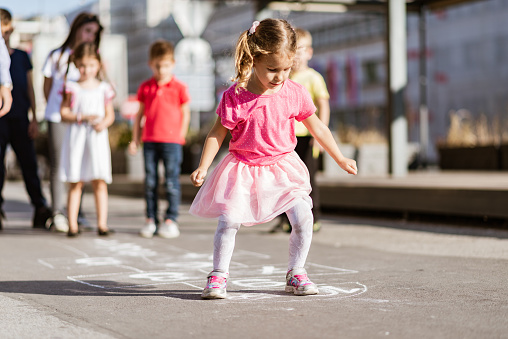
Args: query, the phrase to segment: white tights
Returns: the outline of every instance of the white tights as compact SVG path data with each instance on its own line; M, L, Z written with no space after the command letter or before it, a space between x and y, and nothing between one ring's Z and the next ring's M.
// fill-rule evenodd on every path
M304 267L307 256L311 245L313 230L313 218L311 208L307 202L300 200L298 203L286 212L289 220L292 226L292 231L289 240L289 255L288 270L297 267ZM218 226L214 238L214 242L213 265L215 270L228 273L231 260L235 244L236 233L240 228L241 224L229 223L223 220L219 219Z

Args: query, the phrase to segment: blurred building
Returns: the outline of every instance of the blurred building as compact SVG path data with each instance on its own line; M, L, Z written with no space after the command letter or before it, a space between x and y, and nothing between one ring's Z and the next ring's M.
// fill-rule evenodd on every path
M127 62L126 92L134 94L141 82L151 76L148 64L148 48L159 37L171 41L176 45L188 35L175 13L175 6L196 2L213 4L213 14L202 16L202 22L194 21L194 25L205 25L206 29L192 38L201 38L209 42L215 75L215 89L210 89L217 103L223 90L227 88L234 73L232 51L240 32L249 28L253 20L269 16L288 19L292 24L309 30L313 36L314 57L310 64L325 77L331 96L331 129L337 129L341 126L354 126L359 129L373 129L384 135L386 131L385 111L386 97L386 60L385 46L386 24L383 14L374 12L318 13L265 10L256 14L255 2L244 0L224 1L149 0L99 0L67 15L67 23L78 12L84 9L99 13L108 34L125 36L127 48L124 52ZM444 11L426 13L424 18L427 30L426 51L421 50L418 27L420 18L414 14L408 14L408 85L405 93L407 100L406 110L409 124L409 142L419 141L419 76L420 54L425 53L427 60L427 73L430 142L428 156L431 162L437 159L435 144L446 137L450 110L468 109L474 117L484 113L490 121L499 120L497 133L502 133L508 126L508 27L505 23L508 16L508 0L487 0L451 7ZM31 51L31 38L40 32L55 33L64 31L62 17L53 19L38 19L16 22L17 28L13 37ZM212 108L201 111L201 124L215 117ZM197 55L183 51L183 55L186 63ZM191 87L197 87L195 80L188 78ZM182 72L177 76L186 78Z
M107 12L109 24L108 30L113 34L120 34L125 35L127 42L127 56L129 73L128 80L128 87L129 93L136 93L137 89L142 82L151 76L151 72L148 66L148 54L150 45L157 39L165 39L177 44L183 37L174 19L170 14L170 10L168 6L171 1L153 0L147 0L143 1L135 0L100 0L99 3L109 3L109 14ZM103 14L100 19L103 21Z
M426 50L420 50L419 31L419 17L414 14L408 14L408 86L405 93L407 100L406 110L409 124L409 141L415 142L419 141L419 77L420 53L425 53L427 60L427 74L430 142L428 154L430 162L437 161L436 143L446 138L450 111L466 108L474 116L485 114L489 121L500 121L499 134L508 128L508 26L504 24L508 15L508 0L486 0L458 6L425 15L427 35ZM324 76L330 92L331 118L331 128L335 129L342 125L351 125L361 129L374 129L384 133L386 129L385 113L386 89L386 59L385 46L386 24L383 14L373 12L321 13L265 11L264 16L278 17L288 19L292 24L309 30L313 37L314 57L309 64ZM233 75L231 50L240 32L249 28L256 15L253 3L237 1L231 4L224 4L216 10L203 36L211 43L216 62L218 95L229 84L228 79Z
M42 16L36 16L28 18L23 18L13 17L14 32L11 36L11 46L15 48L19 48L27 51L30 55L33 66L33 78L37 107L37 116L39 120L43 120L46 101L43 95L43 84L44 78L41 71L44 63L50 51L57 48L63 43L67 36L71 23L78 14L83 11L98 13L99 11L98 3L90 3L66 14L52 17ZM121 35L108 34L107 32L103 34L101 41L101 55L108 79L115 87L116 95L114 102L115 108L119 108L122 102L127 99L127 75L128 77L126 55L127 47L125 37Z

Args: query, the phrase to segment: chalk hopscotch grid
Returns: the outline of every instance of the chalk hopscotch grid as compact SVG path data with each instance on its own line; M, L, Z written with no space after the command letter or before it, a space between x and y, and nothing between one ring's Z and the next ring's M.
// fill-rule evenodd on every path
M169 249L176 254L159 256L156 252L133 243L121 243L115 240L95 240L96 250L101 249L117 257L90 257L86 252L73 248L71 252L81 255L81 258L53 258L39 259L39 263L50 268L54 268L54 264L67 267L81 264L83 267L92 268L100 266L105 267L114 267L118 269L127 269L128 271L112 273L102 273L67 276L69 280L96 288L110 291L168 285L183 285L191 287L199 291L203 289L206 275L212 269L211 254L205 253L197 253L174 246ZM228 300L241 301L258 300L274 298L278 301L294 301L294 297L281 299L279 297L292 295L284 293L286 264L266 265L248 265L234 260L230 266L234 276L230 279L228 291ZM320 293L319 295L295 298L302 301L308 298L346 298L360 295L367 291L367 287L359 282L342 282L333 284L317 283ZM312 278L316 282L320 277L359 273L355 270L310 263L306 265ZM164 269L146 271L126 264L125 259L129 261L136 258L157 266L162 266ZM255 257L259 259L270 259L271 255L243 250L237 250L234 257L245 259ZM109 286L103 283L98 284L94 280L107 278L112 279L111 284L116 286ZM136 279L151 280L145 283L134 283ZM241 290L233 290L233 286ZM172 298L169 294L166 298ZM265 292L254 292L261 290Z
M200 291L205 281L202 270L194 272L157 270L155 271L146 271L141 273L125 272L71 276L66 277L70 280L90 286L112 291L118 290L159 286L183 285L192 287ZM275 299L282 301L302 300L298 297L285 300L279 297L291 297L291 295L283 292L285 282L284 275L274 274L260 275L256 273L244 274L246 272L236 272L235 277L230 280L230 285L228 300L238 301ZM331 297L342 298L357 296L366 292L368 287L358 282L342 282L330 284L317 283L321 294L307 297L327 299ZM127 277L131 281L136 278L156 280L163 280L158 282L135 284L128 284L120 286L99 285L90 281L99 278L112 278L115 284L121 283ZM335 272L312 272L313 278L345 274L358 273L356 271L310 263L308 267L316 266L317 267L335 270ZM249 272L258 272L263 269L262 265L248 267ZM283 265L277 265L276 270L285 270ZM252 293L259 290L267 291L265 292ZM170 295L165 297L173 299Z

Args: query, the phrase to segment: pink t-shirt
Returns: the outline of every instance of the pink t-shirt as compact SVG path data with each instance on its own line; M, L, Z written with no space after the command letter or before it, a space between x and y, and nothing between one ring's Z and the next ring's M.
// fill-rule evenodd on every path
M277 93L270 95L257 95L241 88L239 93L235 94L235 84L225 91L217 110L223 126L230 130L232 137L229 146L229 151L239 160L249 165L270 165L277 162L283 157L294 150L296 146L296 140L294 126L295 120L300 121L304 120L316 112L316 108L307 90L301 85L287 79Z

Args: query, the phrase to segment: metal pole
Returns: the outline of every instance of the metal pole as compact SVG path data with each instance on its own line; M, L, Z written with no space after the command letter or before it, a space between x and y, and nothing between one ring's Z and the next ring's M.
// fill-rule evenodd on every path
M419 106L419 119L420 127L419 125L420 143L419 160L420 164L423 168L427 168L429 139L429 114L428 109L427 86L427 53L426 30L426 16L425 9L421 6L419 13L419 41L420 45L419 72L420 105Z
M407 174L407 144L408 126L405 114L404 93L407 83L407 55L406 8L406 4L405 0L388 0L387 23L387 40L388 94L388 122L390 169L390 173L395 177L405 177Z

